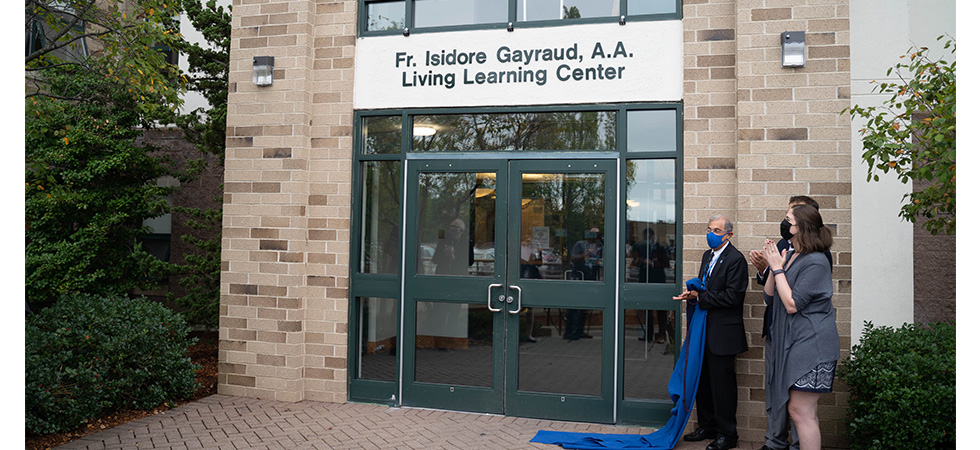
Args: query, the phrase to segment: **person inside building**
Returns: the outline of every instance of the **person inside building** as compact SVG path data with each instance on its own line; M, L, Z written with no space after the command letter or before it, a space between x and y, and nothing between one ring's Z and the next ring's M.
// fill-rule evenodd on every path
M593 226L586 234L585 239L577 242L572 247L569 258L572 264L570 278L576 280L583 280L598 281L602 280L602 261L603 243L601 230ZM583 338L591 338L591 336L584 332L585 311L578 309L569 309L566 313L566 329L563 338L573 341Z
M542 264L540 249L532 247L532 241L531 236L526 236L522 239L521 248L520 279L541 279L542 277L538 266ZM537 343L537 339L533 337L534 319L533 308L525 308L525 313L526 325L525 334L520 339L521 342Z
M435 265L435 273L446 275L467 275L469 268L475 261L472 240L467 238L465 222L457 217L451 222L436 246L431 262Z
M766 444L759 450L782 450L787 448L787 443L790 436L790 430L785 428L781 429L773 429L767 428L765 438ZM751 250L749 260L758 270L756 277L756 283L764 287L770 273L768 262L765 257L762 250ZM765 309L762 332L765 359L770 359L771 346L768 338L768 331L771 320L772 304L767 304ZM777 242L776 247L779 252L792 248L789 240L792 236L789 232L789 223L784 219L780 226L781 239ZM787 213L796 205L810 205L819 211L819 203L809 196L799 195L790 198ZM795 450L799 450L799 441L795 427L792 431L792 444L788 447ZM832 256L828 249L823 252L833 270L833 263Z
M766 356L766 410L769 430L786 430L789 417L795 424L801 450L819 450L822 446L817 414L818 394L831 392L837 361L840 356L840 344L832 298L833 288L829 261L822 254L832 246L832 237L817 209L808 205L796 205L789 210L782 226L788 225L788 234L793 250L779 250L775 242L766 240L764 254L771 270L764 289L764 300L772 306L772 318L768 331L768 345L771 349ZM787 442L772 441L767 433L766 449L787 449Z
M693 442L714 439L707 445L706 450L728 450L737 446L738 440L736 417L738 399L735 366L736 355L748 350L744 329L743 312L744 297L748 284L748 272L746 260L730 241L733 234L733 225L729 219L719 214L709 218L706 238L710 249L703 254L698 277L688 282L688 289L673 299L688 301L687 314L690 321L696 305L707 312L704 347L701 372L696 398L698 427L694 432L683 436L684 441Z
M638 268L638 283L666 283L665 269L669 267L670 259L668 249L657 241L655 230L646 227L642 232L643 240L632 246L633 256L633 262ZM666 333L673 331L668 325L667 311L657 311L647 310L644 325L644 335L639 337L640 341L644 339L649 342L655 339L655 343L665 343ZM652 331L655 315L658 328L655 335Z

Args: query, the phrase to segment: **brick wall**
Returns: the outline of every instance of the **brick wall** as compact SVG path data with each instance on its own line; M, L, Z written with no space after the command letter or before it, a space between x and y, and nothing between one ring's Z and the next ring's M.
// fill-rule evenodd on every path
M735 223L734 244L744 253L761 248L766 238L778 239L778 225L785 213L790 195L809 195L821 203L821 213L834 232L834 284L842 352L845 356L850 346L850 123L839 111L849 106L849 28L847 0L790 0L684 0L685 70L685 169L684 173L685 273L695 273L704 248L702 228L713 213L726 213ZM738 357L739 407L738 413L740 438L747 441L762 442L766 426L762 326L763 305L761 287L752 282L746 298L745 314L750 350ZM825 446L843 446L846 388L839 382L833 394L822 397L819 411ZM781 68L780 33L786 31L806 31L807 61L805 68ZM750 275L756 274L750 263Z
M346 342L353 59L356 1L234 0L232 38L223 236L219 393L289 401L308 399L339 402L346 400ZM260 88L251 83L252 56L275 56L274 85Z
M347 331L353 57L357 2L238 0L234 3L224 221L219 393L291 401L307 399L338 402L346 399ZM835 297L844 351L850 347L850 122L838 113L849 105L848 3L844 0L698 0L684 2L684 208L685 236L684 273L695 273L703 246L703 226L713 213L726 213L736 222L735 245L744 252L761 247L764 239L775 237L790 195L807 194L819 200L825 220L835 228ZM745 441L761 442L765 428L761 329L762 293L754 284L745 303L750 350L738 359L740 434ZM820 411L826 446L841 446L845 392L839 391L822 399ZM807 31L807 67L786 70L780 66L779 36L782 31ZM276 56L275 85L259 88L250 83L251 56Z
M956 302L956 236L942 233L934 235L916 224L913 229L914 322L919 323L943 322L950 323L955 322ZM918 190L926 186L924 182L915 182L913 187Z

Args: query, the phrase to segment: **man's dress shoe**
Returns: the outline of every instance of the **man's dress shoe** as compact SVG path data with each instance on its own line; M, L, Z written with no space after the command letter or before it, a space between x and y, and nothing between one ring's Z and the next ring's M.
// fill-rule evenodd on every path
M683 436L683 440L690 442L702 441L708 439L712 439L716 437L716 432L712 431L700 427L692 433Z
M719 435L717 438L706 447L706 450L728 450L737 447L738 439L734 438L727 437L723 435Z

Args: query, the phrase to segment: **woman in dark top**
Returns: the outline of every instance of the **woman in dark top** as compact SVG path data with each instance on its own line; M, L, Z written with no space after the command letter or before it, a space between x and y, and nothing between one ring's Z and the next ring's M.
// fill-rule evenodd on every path
M801 450L820 450L821 439L817 416L818 394L831 392L836 363L840 356L840 345L832 299L833 290L830 265L823 253L832 246L832 238L818 211L810 205L796 205L787 213L784 223L788 222L793 251L780 253L773 241L767 240L764 250L765 256L773 270L764 288L764 300L773 306L773 316L768 335L773 353L766 358L766 410L770 428L787 427L787 413L792 418L799 436ZM784 448L780 443L766 443L772 449Z

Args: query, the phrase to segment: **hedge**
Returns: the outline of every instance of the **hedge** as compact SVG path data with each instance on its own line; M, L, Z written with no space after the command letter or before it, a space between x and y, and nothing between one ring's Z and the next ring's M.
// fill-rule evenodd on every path
M189 328L182 317L161 305L143 298L107 298L84 294L65 296L52 306L28 317L26 325L26 429L28 433L43 434L66 431L103 414L126 408L147 409L192 395L197 388L195 374L199 367L191 362L185 353L195 339L189 337Z

